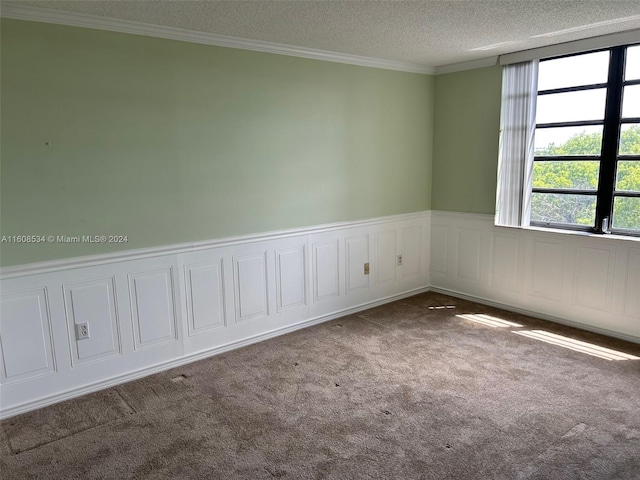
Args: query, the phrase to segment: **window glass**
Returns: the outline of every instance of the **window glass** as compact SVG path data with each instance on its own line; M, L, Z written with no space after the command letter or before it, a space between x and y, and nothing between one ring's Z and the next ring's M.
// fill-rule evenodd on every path
M640 234L640 119L640 45L614 47L606 51L581 54L539 62L534 143L534 156L530 197L523 199L531 204L530 222L534 225L547 225L553 228L580 229L606 233L605 217L609 217L611 228L618 234ZM504 71L514 86L515 98L505 91L503 98L513 103L520 89L527 90L527 69L534 70L531 65L523 64ZM523 121L514 115L507 120L513 123L514 143L520 150L526 146L529 125L519 125ZM607 91L612 94L622 94L621 103L615 102L605 111ZM618 66L624 61L625 69L608 70L612 61ZM507 196L509 209L515 205L517 198ZM618 146L617 152L612 148L603 151L603 145ZM526 109L527 97L523 96L521 108ZM596 205L602 206L600 215L596 215ZM506 210L498 212L508 214L513 210ZM507 142L507 148L514 146Z
M626 62L625 67L625 80L633 80L640 79L640 45L629 47L627 50Z
M623 94L622 117L625 118L640 117L640 85L633 85L624 87Z
M587 54L567 57L539 62L538 91L544 90L594 84L607 82L609 59L610 55L608 51L604 51Z
M614 200L613 223L613 228L631 230L640 232L640 198L634 197L616 197Z
M531 199L531 221L540 222L559 223L575 225L593 226L595 222L595 217L596 199L595 195L577 195L559 194L539 193L533 192Z
M605 105L606 89L599 89L544 95L538 96L537 100L536 123L548 123L572 121L599 120L604 119Z
M583 126L579 127L539 128L535 130L535 156L563 155L600 155L601 151L602 137L603 126Z
M640 191L640 161L623 161L618 161L616 177L616 191ZM640 215L637 220L640 222Z
M535 161L533 169L533 188L566 188L586 190L593 189L597 189L600 161Z
M640 155L640 124L623 124L621 127L621 133L619 145L619 155Z

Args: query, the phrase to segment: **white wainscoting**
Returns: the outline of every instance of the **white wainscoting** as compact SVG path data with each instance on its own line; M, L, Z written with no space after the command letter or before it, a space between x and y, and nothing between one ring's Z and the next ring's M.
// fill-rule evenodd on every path
M5 268L1 270L0 377L0 417L8 417L252 343L430 289L634 341L640 343L640 240L493 226L493 216L432 211L205 242ZM89 338L78 340L75 325L85 323L89 325ZM369 275L364 274L364 263L369 263Z
M640 343L640 239L546 231L539 229L525 229L494 226L493 216L451 212L431 211L431 289L444 292L590 330Z
M0 377L0 415L7 417L173 367L429 289L430 211L373 219L213 241L4 268L1 272ZM87 323L90 337L77 340L76 325ZM370 263L369 275L364 274L364 263ZM631 309L635 298L625 304ZM404 258L399 266L397 256Z

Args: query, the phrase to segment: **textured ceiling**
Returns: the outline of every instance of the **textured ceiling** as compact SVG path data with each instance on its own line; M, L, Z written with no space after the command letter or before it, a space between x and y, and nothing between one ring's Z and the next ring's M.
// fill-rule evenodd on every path
M2 5L15 3L167 26L343 53L419 64L433 67L486 58L491 56L620 31L640 28L640 0L560 0L376 1L354 0L349 1L317 0L274 1L156 0L42 0L3 1Z

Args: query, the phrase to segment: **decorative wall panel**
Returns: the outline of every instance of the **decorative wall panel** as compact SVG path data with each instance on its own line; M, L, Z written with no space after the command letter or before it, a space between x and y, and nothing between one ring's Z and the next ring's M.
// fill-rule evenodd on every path
M402 267L402 274L403 278L414 278L419 276L421 271L421 265L422 261L421 254L422 245L421 236L421 226L420 225L403 228L401 232L402 243L401 252L403 258Z
M324 243L313 244L313 251L314 290L314 301L340 296L339 281L339 254L338 239Z
M458 228L457 235L458 256L457 269L457 277L464 280L480 281L480 259L481 251L482 231L474 228Z
M115 282L113 277L94 280L64 285L65 303L72 364L77 365L120 354L121 352L115 292ZM78 338L76 328L80 324L87 324L90 337L82 339Z
M574 302L579 305L604 311L609 311L611 307L613 273L615 253L612 249L604 247L590 247L579 244L576 249L576 256L573 282L574 290Z
M374 237L376 257L375 267L376 277L376 284L384 284L396 281L397 260L396 253L396 230L378 233Z
M359 235L361 236L349 237L346 240L346 293L349 294L355 291L369 288L369 281L370 275L365 272L365 264L369 262L369 235Z
M224 292L223 259L217 259L202 263L185 265L185 276L187 300L188 335L192 335L226 326Z
M491 277L492 285L499 288L510 290L518 290L519 278L519 252L520 246L518 237L502 234L495 234L493 238L493 252Z
M44 288L17 293L2 294L0 308L2 331L0 337L0 345L2 356L2 384L50 373L54 371L53 349L47 300L47 294Z
M261 317L265 317L269 314L268 309L268 294L266 262L266 251L263 252L235 257L233 261L234 267L235 298L236 304L236 322L241 322Z
M173 291L172 272L170 268L165 269L129 274L129 283L134 333L135 350L177 339L176 338L175 315L173 301Z
M276 251L276 276L277 298L277 310L281 311L306 305L306 299L305 286L306 282L305 267L305 249L304 244L296 247Z

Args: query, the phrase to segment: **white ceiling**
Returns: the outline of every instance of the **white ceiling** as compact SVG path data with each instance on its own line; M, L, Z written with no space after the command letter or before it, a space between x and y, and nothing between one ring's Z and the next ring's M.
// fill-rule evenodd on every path
M421 1L311 0L240 0L230 1L208 0L30 0L2 1L2 6L18 4L119 19L289 45L435 67L477 60L501 54L611 33L640 28L640 0L425 0Z

